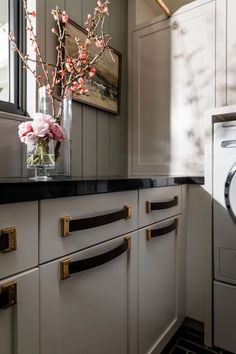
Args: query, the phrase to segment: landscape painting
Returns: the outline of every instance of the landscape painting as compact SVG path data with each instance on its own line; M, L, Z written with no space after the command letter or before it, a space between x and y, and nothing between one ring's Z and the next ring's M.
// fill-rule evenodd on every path
M119 114L120 84L121 56L117 51L110 47L114 61L112 59L109 50L106 49L101 60L94 65L96 72L94 76L88 80L88 95L73 95L73 100L75 100L92 106L109 112L115 114ZM66 37L65 47L69 55L72 56L77 50L76 44L74 40L75 37L79 38L82 42L86 37L86 33L84 29L72 21L70 21L66 24L69 35L71 36Z

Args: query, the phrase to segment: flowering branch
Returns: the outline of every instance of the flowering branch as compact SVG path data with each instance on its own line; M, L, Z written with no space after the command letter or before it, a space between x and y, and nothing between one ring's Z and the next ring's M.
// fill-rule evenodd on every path
M84 41L79 38L72 38L68 31L66 25L69 20L68 14L57 7L51 12L54 18L56 26L52 28L52 32L55 36L57 41L56 49L57 53L56 58L56 63L49 63L43 60L40 48L34 28L32 18L36 18L36 11L28 11L26 0L23 0L26 22L26 28L31 44L36 55L36 59L29 58L29 55L20 51L13 33L8 33L8 38L12 45L14 51L16 51L23 63L24 68L30 71L33 75L39 87L46 85L48 94L51 99L53 116L55 116L55 100L63 101L63 99L67 94L72 93L75 95L88 94L87 84L90 78L95 75L96 71L94 66L102 57L104 52L108 47L112 60L114 61L112 54L109 47L109 43L111 39L110 35L104 33L104 27L105 19L109 14L108 8L109 0L102 1L97 0L93 15L88 14L85 22L86 30L86 37ZM69 38L75 42L77 51L71 55L65 47L65 40ZM36 66L42 68L42 74L39 74L30 67L30 62L36 63ZM58 91L60 93L58 98Z

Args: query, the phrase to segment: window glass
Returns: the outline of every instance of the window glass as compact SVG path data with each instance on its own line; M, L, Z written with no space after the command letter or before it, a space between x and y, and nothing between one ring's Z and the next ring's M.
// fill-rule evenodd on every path
M10 59L9 54L9 45L7 35L1 29L0 32L0 101L10 101L9 72ZM0 0L0 23L8 33L9 28L9 24L8 22L9 16L8 12L9 4L9 0Z

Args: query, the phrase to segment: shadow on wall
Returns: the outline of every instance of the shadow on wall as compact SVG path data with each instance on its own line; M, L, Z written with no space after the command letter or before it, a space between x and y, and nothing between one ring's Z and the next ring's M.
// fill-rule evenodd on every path
M172 91L171 102L172 106L171 119L171 153L172 163L175 167L176 172L180 173L197 171L200 175L204 173L204 141L205 137L203 117L205 111L215 106L215 58L213 17L209 10L209 14L206 13L204 21L201 17L197 16L182 22L175 21L172 26L172 41L171 45L172 67Z

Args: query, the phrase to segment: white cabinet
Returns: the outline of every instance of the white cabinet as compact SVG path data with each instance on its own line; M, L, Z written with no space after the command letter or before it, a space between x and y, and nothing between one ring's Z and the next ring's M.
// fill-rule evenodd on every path
M63 281L60 275L60 269L65 258L60 259L40 266L40 342L41 354L79 354L92 354L96 353L109 354L137 354L135 333L136 335L136 268L137 238L135 233L89 248L71 255L70 272L74 269L75 273ZM122 247L126 245L123 253L117 256L117 247ZM99 265L105 259L110 261ZM130 243L130 249L125 250ZM86 259L85 264L81 260ZM126 241L127 236L130 241ZM108 255L112 250L112 255ZM78 269L86 269L81 271Z
M0 205L0 279L5 278L6 277L34 267L38 265L38 202L28 202L26 203L8 204ZM8 245L8 251L4 244Z
M10 307L4 309L0 309L0 353L3 354L10 354L14 353L21 354L39 354L39 278L37 269L32 269L31 271L25 272L13 277L0 281L0 308L2 307L2 302L9 302ZM9 289L9 283L14 283ZM16 304L12 304L12 302L16 302Z
M181 324L186 314L186 243L181 214L175 217L169 218L163 221L153 224L138 232L138 342L139 354L155 353L159 354ZM171 192L167 186L166 193ZM159 192L154 190L154 194Z
M132 38L130 42L131 51L130 68L130 145L130 163L129 174L134 175L172 175L196 175L203 174L204 140L203 122L205 110L215 107L215 1L195 1L186 7L185 11L178 13L169 19L160 18L132 32Z
M185 314L185 242L182 230L181 215L183 202L181 185L165 187L71 198L55 199L40 201L40 210L38 214L38 202L32 202L0 206L1 214L0 220L2 229L13 226L17 229L17 249L12 252L0 254L0 354L11 354L15 352L19 354L92 354L96 353L109 354L136 354L159 353L181 322ZM62 224L62 220L70 215L69 225ZM40 245L38 258L38 226L40 230ZM73 233L62 238L62 233L67 231ZM13 306L2 309L8 304ZM162 229L162 235L156 235Z

